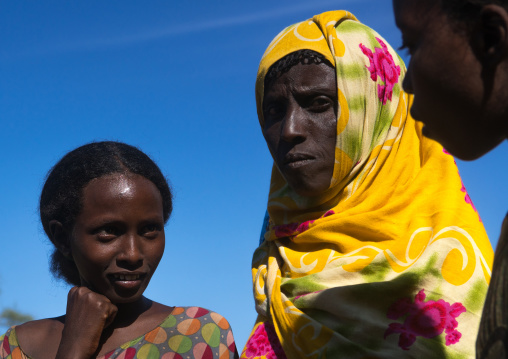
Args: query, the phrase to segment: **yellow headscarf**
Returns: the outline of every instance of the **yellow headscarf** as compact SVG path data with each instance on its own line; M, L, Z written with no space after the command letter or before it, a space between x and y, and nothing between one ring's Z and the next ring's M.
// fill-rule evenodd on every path
M406 67L396 53L379 34L361 23L348 11L330 11L286 28L269 45L260 63L256 85L256 96L259 121L263 125L262 105L265 75L274 63L288 54L303 49L313 50L325 56L335 67L338 89L338 115L334 170L329 189L317 197L301 197L292 190L274 164L268 204L270 224L263 243L254 253L253 264L254 295L259 316L241 358L287 357L292 358L440 358L454 353L459 357L474 357L474 344L488 282L493 253L483 226L463 186L453 159L440 145L422 136L421 125L413 120L408 112L412 98L400 88Z

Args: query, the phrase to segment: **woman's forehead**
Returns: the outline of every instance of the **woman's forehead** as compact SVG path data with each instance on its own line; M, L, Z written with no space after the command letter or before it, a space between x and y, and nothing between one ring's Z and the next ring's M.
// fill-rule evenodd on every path
M266 101L268 97L285 90L288 91L296 91L302 93L324 93L328 94L331 93L336 94L337 91L335 69L332 67L324 63L316 64L302 64L300 63L293 66L285 73L271 83L265 88L264 99Z

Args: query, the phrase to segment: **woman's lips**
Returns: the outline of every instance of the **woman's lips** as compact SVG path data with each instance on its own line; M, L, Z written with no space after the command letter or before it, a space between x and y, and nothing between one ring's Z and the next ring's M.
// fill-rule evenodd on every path
M311 156L306 154L287 154L284 158L283 165L289 168L295 168L303 166L315 159Z
M141 276L141 274L114 274L112 275L114 280L125 281L131 281L138 280Z
M140 286L147 274L143 273L114 273L109 275L109 278L113 285L118 288L131 290L136 288Z
M423 122L419 119L419 116L417 112L415 107L414 103L414 101L410 110L410 114L412 118L416 121L418 121Z
M303 160L300 160L288 163L286 166L287 167L291 169L296 169L300 167L304 166L308 164L313 160L311 159L307 159Z
M410 110L410 114L412 118L416 121L421 122L423 125L422 130L422 134L426 137L427 137L431 138L429 130L426 123L420 119L420 117L417 111L414 106L414 101L413 104Z

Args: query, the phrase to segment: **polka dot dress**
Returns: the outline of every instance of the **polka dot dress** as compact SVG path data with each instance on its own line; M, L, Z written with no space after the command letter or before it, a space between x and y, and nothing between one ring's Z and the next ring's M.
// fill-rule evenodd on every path
M153 359L157 358L168 359L229 359L238 358L236 347L231 328L228 322L223 316L200 307L175 307L171 314L156 328L142 336L126 343L119 348L97 358L100 359ZM19 356L14 353L21 352L15 337L14 328L11 328L4 336L0 337L0 358L5 359L25 358L27 356Z

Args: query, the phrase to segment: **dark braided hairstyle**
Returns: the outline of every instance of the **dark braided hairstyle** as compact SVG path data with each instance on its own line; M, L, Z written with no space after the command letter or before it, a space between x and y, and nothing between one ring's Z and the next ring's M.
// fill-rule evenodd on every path
M136 147L121 142L105 141L86 144L66 154L49 172L42 190L39 207L42 226L47 235L52 240L49 226L50 220L57 220L62 224L67 233L71 233L76 219L82 209L82 198L83 188L92 180L107 175L116 173L125 174L136 174L142 176L152 182L158 189L162 198L164 223L168 220L172 210L172 194L167 181L157 165L144 153ZM68 258L55 247L51 259L50 270L56 278L62 279L72 285L80 285L80 278L79 273L72 259Z
M274 63L269 69L264 79L264 86L265 90L269 87L281 76L288 71L297 64L301 64L305 65L310 64L319 64L323 63L333 68L335 67L325 57L325 56L319 53L312 50L304 49L296 51L285 56Z

